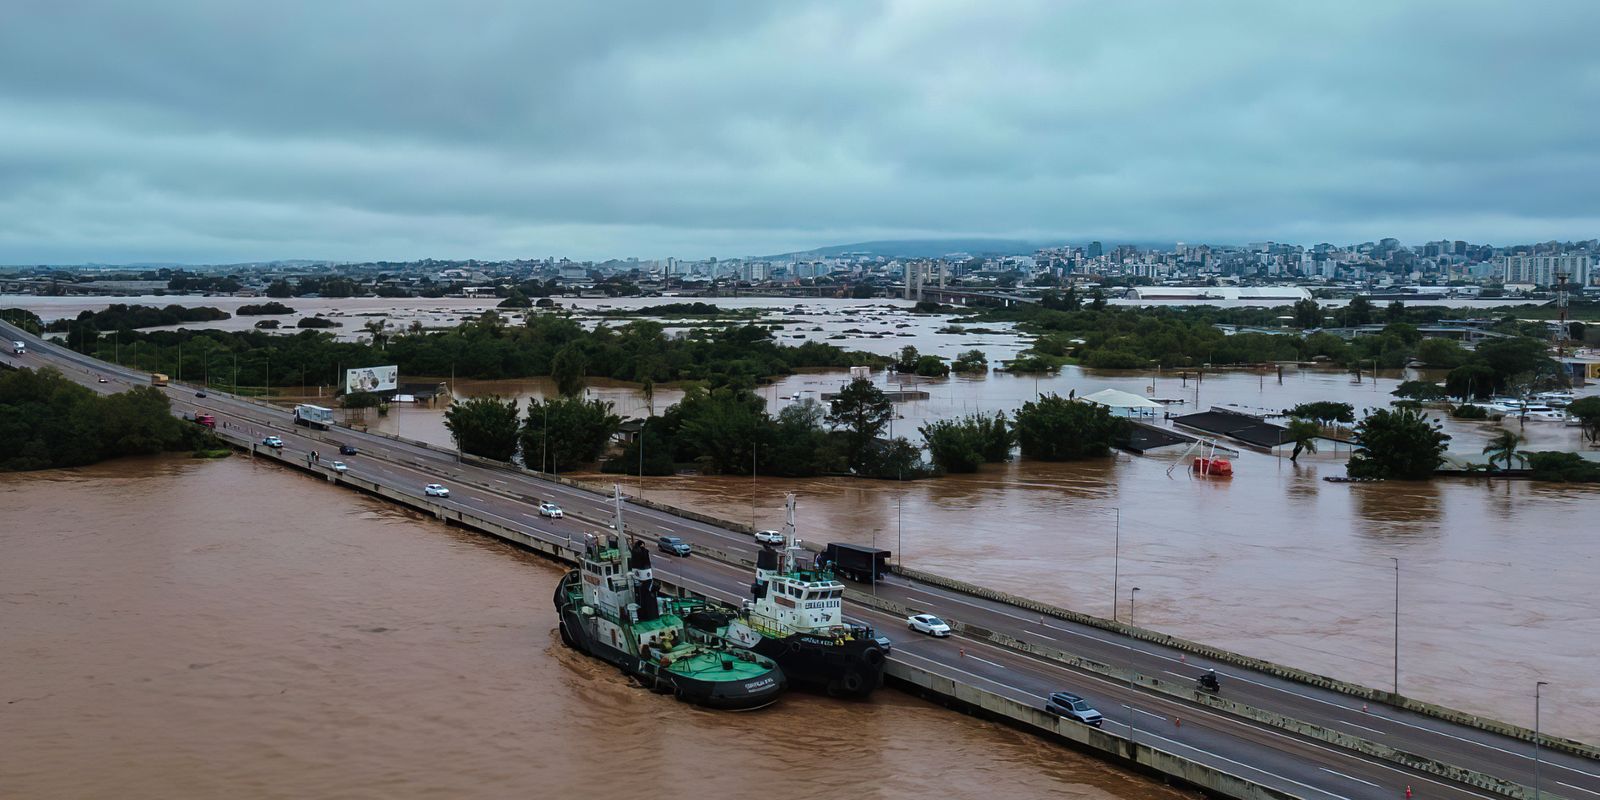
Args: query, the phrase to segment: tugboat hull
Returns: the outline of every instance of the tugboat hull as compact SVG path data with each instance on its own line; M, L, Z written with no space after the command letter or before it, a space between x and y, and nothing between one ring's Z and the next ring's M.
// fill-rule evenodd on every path
M772 659L782 668L786 677L797 687L838 697L865 698L882 686L887 653L877 642L869 639L855 639L841 642L800 634L793 634L781 639L763 636L751 649L758 654Z
M562 642L572 649L616 666L643 686L661 694L672 694L681 701L717 710L749 710L764 707L776 701L786 687L786 680L780 666L767 674L743 680L707 680L667 669L615 646L597 636L591 619L586 618L569 599L565 578L554 596ZM567 577L576 578L578 574L575 570ZM708 674L717 675L714 668Z

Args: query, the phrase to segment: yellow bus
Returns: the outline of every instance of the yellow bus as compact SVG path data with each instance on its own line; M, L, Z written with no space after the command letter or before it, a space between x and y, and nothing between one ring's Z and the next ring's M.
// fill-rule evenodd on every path
M158 373L152 373L152 386L167 386L169 379L166 374Z

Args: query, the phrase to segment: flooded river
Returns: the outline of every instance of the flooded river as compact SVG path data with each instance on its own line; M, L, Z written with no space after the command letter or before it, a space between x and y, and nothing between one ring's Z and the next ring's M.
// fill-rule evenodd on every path
M1151 628L1385 689L1394 684L1394 561L1400 559L1400 689L1413 696L1531 725L1533 682L1547 680L1544 728L1600 741L1600 683L1593 678L1600 632L1600 602L1591 592L1600 562L1599 487L1453 479L1425 483L1335 484L1321 478L1343 475L1348 448L1323 442L1321 452L1298 459L1247 451L1237 457L1232 480L1194 478L1170 455L1052 464L1028 461L987 467L978 474L904 483L834 478L794 480L723 476L624 479L624 490L763 527L780 526L784 492L798 493L800 533L807 539L870 542L900 554L905 564L1102 616L1117 615ZM1203 378L1070 369L1043 379L1005 374L918 382L930 398L898 405L895 434L913 436L920 422L975 411L1013 410L1042 391L1084 394L1108 387L1186 402L1170 407L1175 415L1217 406L1261 412L1319 399L1343 400L1360 408L1385 406L1403 373L1357 379L1339 370L1253 371L1218 371ZM371 417L376 429L449 445L439 410L399 407L386 418ZM774 408L839 387L842 374L793 375L760 390ZM1580 449L1577 429L1532 422L1519 427L1531 449ZM1452 452L1477 457L1496 425L1445 420ZM494 393L526 399L553 391L546 380L458 383L460 394ZM596 382L589 391L627 415L644 415L645 401L632 386ZM680 395L663 387L654 396L657 414Z
M1169 455L1062 464L1027 462L991 466L976 474L903 484L845 479L789 480L712 477L626 479L626 489L767 528L780 525L783 493L799 493L801 535L818 540L876 541L914 566L1092 613L1135 618L1137 624L1385 689L1394 684L1394 561L1400 559L1400 689L1410 695L1531 725L1533 682L1547 680L1542 718L1546 730L1600 741L1600 682L1594 679L1600 616L1593 575L1600 569L1600 488L1507 481L1438 480L1430 483L1332 484L1321 478L1343 475L1347 449L1324 442L1322 452L1299 459L1245 451L1231 480L1195 479ZM898 405L894 433L912 437L921 422L975 412L1011 411L1043 392L1085 394L1109 387L1171 401L1173 415L1219 407L1270 412L1315 399L1348 401L1359 409L1386 406L1403 373L1356 377L1338 370L1222 371L1205 374L1104 372L1067 368L1059 375L908 379L904 388L926 391L928 398ZM1021 345L1016 335L938 333L950 318L911 316L894 301L792 300L808 313L785 329L823 337L854 328L847 346L892 352L907 343L947 356L976 346L1001 359ZM374 429L449 446L441 410L397 405L386 418L368 412ZM759 390L772 410L835 390L845 381L838 371L789 376ZM547 379L456 383L458 396L494 393L523 400L552 392ZM1444 421L1452 453L1478 457L1495 424ZM589 395L610 401L626 417L650 412L636 386L592 380ZM1550 423L1527 423L1528 449L1582 449L1577 430ZM465 314L484 306L468 301L418 301L393 313ZM385 302L295 299L290 305L321 304L340 313L378 313ZM754 298L716 301L723 305L782 306L794 318L790 301ZM662 385L654 396L655 414L681 397L680 390ZM581 301L594 307L655 304L672 298ZM43 315L79 298L35 298ZM900 388L896 379L878 374L880 386Z
M652 798L753 797L768 792L800 798L971 796L1174 799L1180 794L1063 749L887 691L862 705L796 695L761 713L729 714L698 711L630 687L616 672L559 646L549 600L561 568L498 543L243 457L213 462L160 458L124 460L84 469L0 476L0 796L11 798L581 797L608 786L643 782Z

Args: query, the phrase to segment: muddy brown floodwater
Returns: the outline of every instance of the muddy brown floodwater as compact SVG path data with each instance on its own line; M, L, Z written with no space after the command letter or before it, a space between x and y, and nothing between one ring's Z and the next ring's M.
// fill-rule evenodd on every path
M947 797L1176 799L1184 795L1067 750L887 691L864 704L793 695L763 712L728 714L694 710L633 688L615 672L558 645L549 598L561 568L498 543L274 467L238 458L217 462L161 458L123 460L84 469L0 476L0 795L9 798L582 797L618 782L647 786L650 797Z
M797 492L802 537L872 543L900 554L905 564L1098 615L1116 615L1155 629L1384 689L1394 686L1394 558L1401 559L1400 688L1405 694L1532 726L1534 681L1545 680L1544 729L1600 741L1600 601L1593 592L1600 566L1600 488L1516 481L1441 479L1425 483L1333 484L1321 478L1343 475L1349 449L1324 442L1321 452L1298 460L1245 451L1231 481L1192 478L1170 455L1051 464L1030 461L985 467L979 474L904 483L846 479L787 480L728 476L649 478L642 485L648 497L768 528L781 526L784 492ZM1039 392L1086 394L1106 387L1184 401L1173 414L1219 406L1260 411L1329 398L1365 408L1386 406L1403 373L1358 381L1340 370L1287 368L1280 383L1276 371L1216 371L1201 382L1171 374L1069 370L1041 380L995 372L984 378L917 381L930 398L898 405L895 434L912 436L923 421L974 412L1012 411ZM374 422L379 429L450 446L439 410L401 408ZM790 376L760 390L773 408L836 389L844 376L832 372ZM1512 424L1529 439L1526 449L1584 449L1578 430L1555 423ZM1477 457L1496 425L1444 420L1451 451ZM548 380L459 383L462 395L493 392L525 399L550 392ZM646 412L636 387L597 381L589 391L633 417ZM655 393L656 414L679 396L665 387ZM638 492L637 478L627 478L624 491Z

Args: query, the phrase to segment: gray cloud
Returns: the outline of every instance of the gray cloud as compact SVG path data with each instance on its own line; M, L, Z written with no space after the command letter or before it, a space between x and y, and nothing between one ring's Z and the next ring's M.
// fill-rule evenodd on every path
M1350 241L1386 236L1507 241L1594 237L1600 214L1600 60L1589 42L1600 21L1596 3L1351 2L1338 4L1145 2L609 3L538 8L527 2L427 3L23 2L0 9L0 263L157 260L222 261L287 257L348 258L735 255L896 236L1079 237L1208 240Z

